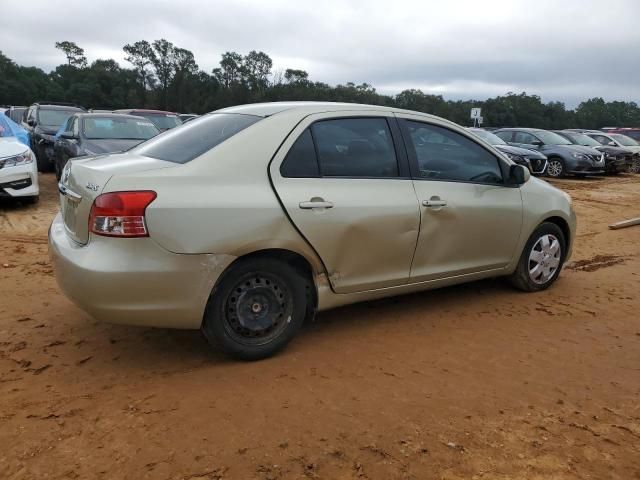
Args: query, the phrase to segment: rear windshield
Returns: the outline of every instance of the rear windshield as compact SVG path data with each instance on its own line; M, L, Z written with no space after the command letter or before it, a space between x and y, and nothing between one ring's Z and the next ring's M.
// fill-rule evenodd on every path
M38 113L38 117L39 121L42 125L51 126L60 126L65 123L69 117L73 114L77 112L81 112L83 110L75 109L71 109L67 110L63 109L51 109L41 108Z
M177 127L183 123L178 117L177 115L163 114L154 114L144 112L146 113L135 114L133 115L141 116L146 118L155 124L158 129L162 130L166 130Z
M195 119L176 129L168 131L140 145L131 151L144 156L184 164L194 159L248 127L260 120L263 117L241 114L218 113L220 114L211 114Z

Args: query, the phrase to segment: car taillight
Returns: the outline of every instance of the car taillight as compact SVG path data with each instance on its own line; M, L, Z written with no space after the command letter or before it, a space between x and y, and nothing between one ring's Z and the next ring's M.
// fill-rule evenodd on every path
M91 208L89 220L89 230L93 233L105 236L128 237L147 237L148 233L145 222L145 211L147 207L158 195L153 191L127 191L125 192L112 192L99 195L95 200Z

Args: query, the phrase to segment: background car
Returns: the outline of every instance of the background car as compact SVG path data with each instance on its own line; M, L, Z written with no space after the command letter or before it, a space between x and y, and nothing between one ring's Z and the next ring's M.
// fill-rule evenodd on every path
M29 133L30 137L32 151L36 154L38 170L42 172L47 172L52 171L54 167L53 160L53 149L56 133L72 114L85 111L85 109L76 105L72 104L52 102L37 102L30 106L24 113L22 125Z
M38 173L35 157L31 149L16 137L11 129L2 127L3 123L11 120L7 117L0 119L0 197L12 197L26 203L34 203L38 201L39 195Z
M599 131L594 131L588 130L582 132L584 133L598 142L602 145L623 148L632 152L633 152L633 156L631 165L628 171L631 173L640 173L640 144L628 136L617 133L611 133Z
M431 115L377 106L306 102L278 102L226 108L199 118L123 153L74 160L66 166L59 185L61 208L49 231L51 259L62 291L96 318L110 322L197 329L231 355L245 359L266 358L285 346L314 312L346 304L504 275L520 290L541 291L554 283L571 251L576 219L568 195L546 182L532 177L526 167L509 162L498 150L456 124Z
M5 110L4 114L12 119L16 123L20 124L22 120L23 115L27 108L26 106L11 106L6 110Z
M493 132L498 136L511 145L529 149L535 149L548 156L547 175L551 177L561 177L567 174L588 175L604 173L605 164L604 154L592 148L575 145L567 139L552 132L540 129L526 128L506 128Z
M631 167L632 163L633 152L623 148L605 145L601 144L592 138L582 133L569 130L556 130L554 132L570 141L576 145L581 145L593 148L605 154L605 169L606 173L615 174L627 171Z
M528 168L530 172L536 175L543 175L547 166L547 157L538 151L527 149L509 145L499 137L490 131L480 128L469 128L467 129L492 145L498 150L505 154L509 158L516 163L520 164Z
M608 133L615 133L625 135L631 138L633 138L636 142L640 143L640 127L613 127L615 128L600 129Z
M118 113L144 117L153 122L160 131L165 131L179 126L183 123L175 112L171 112L158 110L136 109L123 109L114 111L113 113Z
M142 117L120 114L86 113L78 113L69 117L61 132L57 136L54 147L54 157L56 177L60 179L61 172L69 159L86 155L94 155L125 151L160 133L157 127L150 121Z

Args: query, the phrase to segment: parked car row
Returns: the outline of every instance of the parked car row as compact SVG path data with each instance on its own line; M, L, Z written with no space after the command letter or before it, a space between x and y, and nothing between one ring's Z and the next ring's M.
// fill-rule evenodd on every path
M569 174L580 176L603 174L616 174L624 172L640 173L640 144L633 139L623 134L591 130L560 130L552 131L530 128L501 128L489 130L477 128L469 128L472 132L495 147L516 163L526 166L532 174L538 175L545 174L550 177L562 177Z
M123 109L114 111L101 109L87 110L81 106L69 103L43 101L27 106L12 106L4 109L4 115L23 127L30 146L36 157L38 171L45 172L55 170L58 177L64 165L69 158L85 155L114 152L131 147L163 131L169 130L197 117L195 114L180 114L166 111L142 109ZM78 123L69 123L70 117L81 114L104 115L100 117L91 117L85 122L83 117L73 117ZM92 130L87 132L85 126ZM87 146L87 140L92 146Z

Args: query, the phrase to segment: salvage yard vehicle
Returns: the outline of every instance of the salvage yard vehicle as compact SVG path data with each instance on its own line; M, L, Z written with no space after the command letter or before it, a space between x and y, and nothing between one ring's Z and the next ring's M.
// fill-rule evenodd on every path
M314 312L357 302L436 288L491 277L506 276L516 288L533 293L553 285L570 253L577 223L569 195L530 175L529 171L458 125L435 116L387 107L336 103L284 102L247 105L218 110L156 137L124 153L75 160L66 165L59 185L61 209L49 229L49 249L58 283L67 296L95 318L112 323L194 329L201 328L208 340L236 358L251 359L267 358L285 346Z
M598 131L587 130L582 132L584 133L598 142L603 145L621 148L631 151L633 154L632 163L628 171L631 173L640 173L640 144L633 139L625 135Z
M54 148L54 160L56 177L59 181L63 168L70 159L76 157L126 151L142 142L159 134L158 128L150 121L142 117L120 114L86 113L78 113L69 117L62 131L55 141Z
M604 153L605 157L605 171L609 174L615 174L628 171L632 164L632 160L633 152L623 148L613 146L603 145L592 138L582 133L569 130L556 130L554 132L568 140L575 145L583 145L597 150Z
M37 164L39 172L47 172L52 171L54 167L53 160L53 150L56 133L72 114L86 111L81 107L73 104L56 102L38 102L31 105L24 113L22 125L29 133L31 142L31 149L35 153L37 160Z
M511 145L531 149L536 149L548 157L547 173L548 177L562 177L567 174L582 175L589 175L605 173L605 163L604 154L592 148L572 144L569 140L552 132L540 129L528 128L504 128L493 132L498 136Z
M528 168L530 172L536 175L540 175L544 174L547 166L547 157L538 151L526 149L509 145L498 136L491 132L481 128L468 128L468 130L475 134L485 141L489 143L504 154L511 160Z
M179 126L183 123L176 113L158 110L138 109L121 109L119 110L114 110L113 113L128 114L128 115L139 116L146 118L155 124L160 131L165 131Z
M16 123L20 124L22 120L23 115L27 108L26 106L10 106L6 111L5 109L4 114L10 118Z
M35 156L29 147L14 135L14 131L2 127L4 119L0 119L0 198L5 197L15 198L25 203L36 203L39 198L39 189L37 168Z

